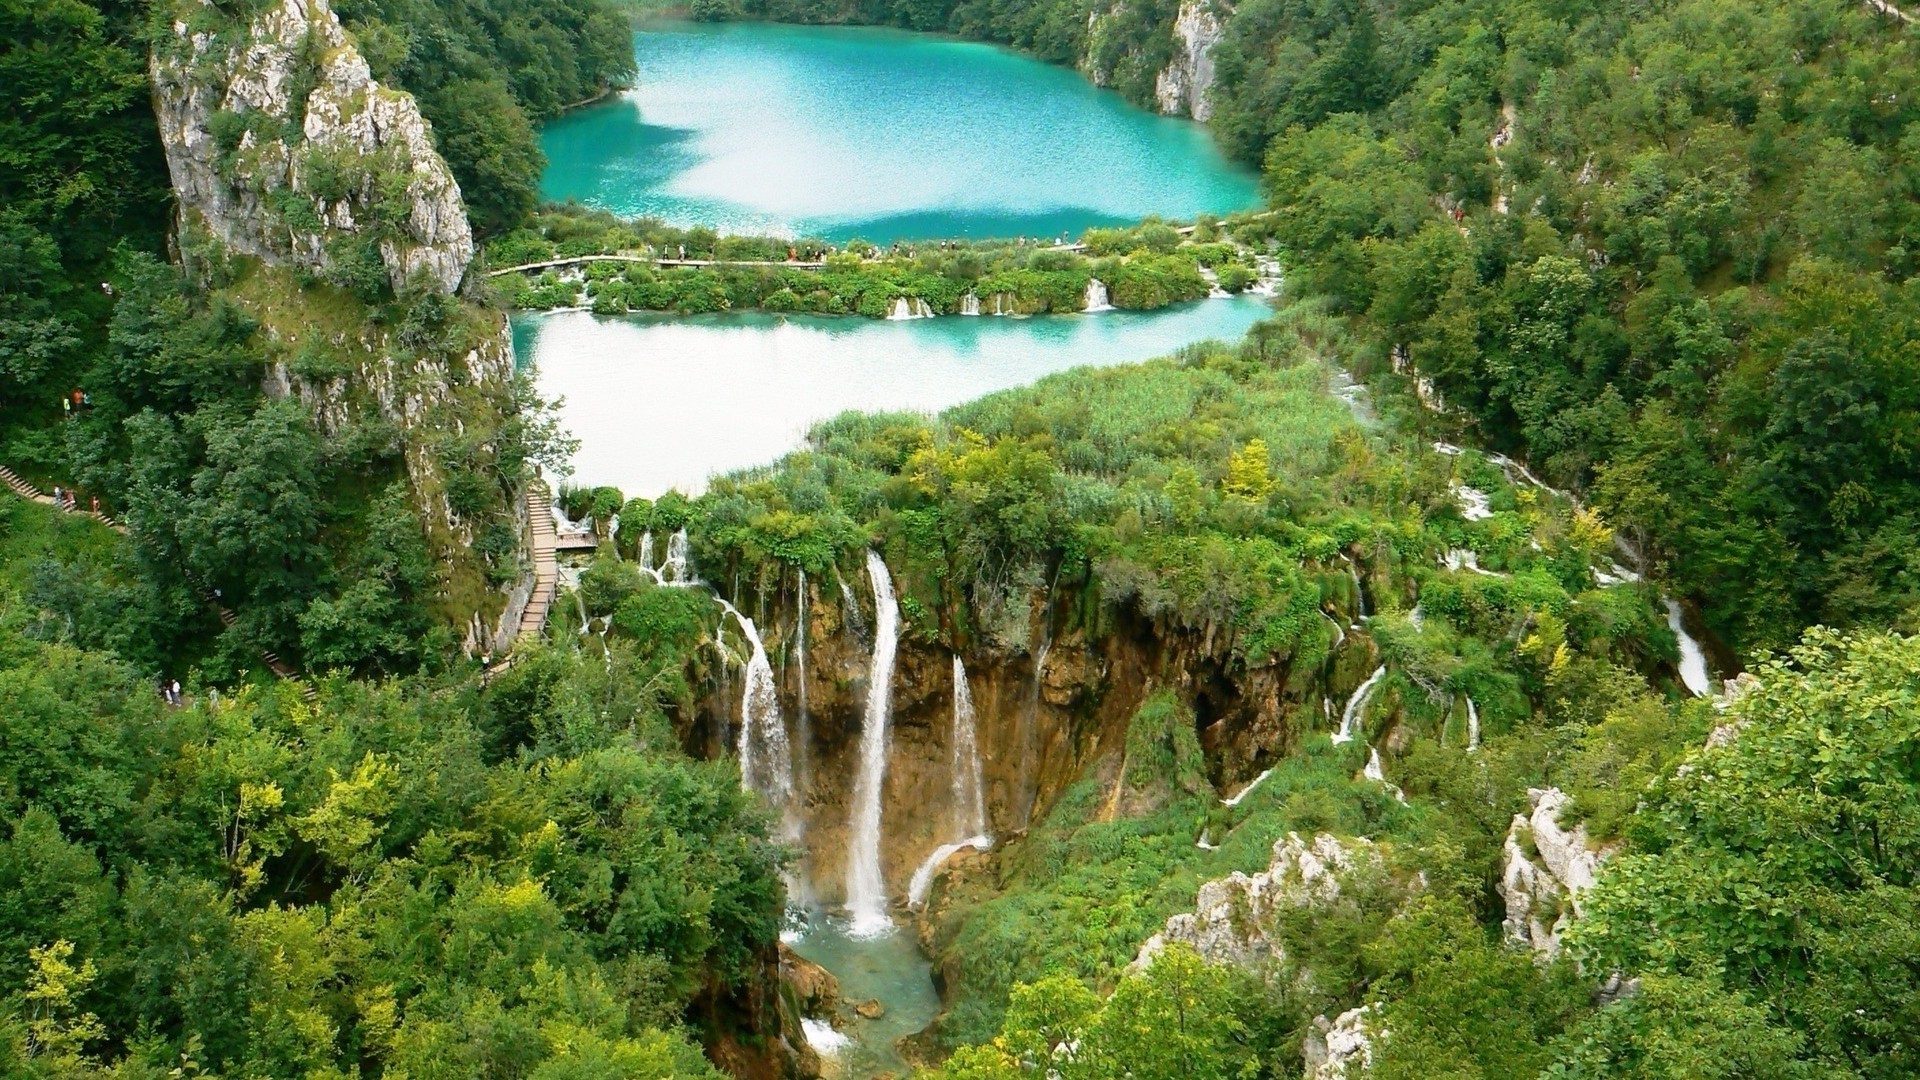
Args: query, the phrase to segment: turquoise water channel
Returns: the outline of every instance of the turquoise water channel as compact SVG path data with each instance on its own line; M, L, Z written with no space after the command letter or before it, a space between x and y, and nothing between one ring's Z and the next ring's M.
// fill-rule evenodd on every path
M1077 235L1090 226L1134 223L1148 214L1182 218L1251 208L1258 201L1254 175L1226 160L1201 126L1138 109L1070 71L991 46L884 29L692 23L655 25L634 34L638 73L634 90L553 121L541 134L549 162L541 193L552 200L574 199L627 216L653 216L679 226L705 225L724 232L868 240Z

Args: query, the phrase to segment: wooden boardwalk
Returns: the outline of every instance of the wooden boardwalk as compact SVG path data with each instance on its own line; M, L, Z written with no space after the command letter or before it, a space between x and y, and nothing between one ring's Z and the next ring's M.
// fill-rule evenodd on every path
M19 497L48 506L89 517L124 535L130 535L129 528L109 515L99 512L57 505L54 497L41 491L7 467L0 465L0 482ZM280 679L294 681L299 679L299 673L275 652L263 651L260 658L272 673ZM202 589L202 594L215 608L223 627L232 627L238 620L234 612L224 607L210 591ZM301 686L302 695L309 701L317 700L317 691L311 684Z

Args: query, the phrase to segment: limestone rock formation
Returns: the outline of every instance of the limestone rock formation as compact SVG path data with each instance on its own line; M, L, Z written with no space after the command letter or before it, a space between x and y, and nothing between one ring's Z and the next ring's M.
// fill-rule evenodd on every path
M1284 908L1326 907L1341 897L1344 879L1360 868L1377 869L1381 856L1371 843L1363 839L1343 841L1327 833L1316 834L1310 842L1291 832L1275 844L1269 869L1251 876L1238 872L1203 884L1198 891L1195 912L1171 916L1164 930L1144 943L1133 967L1144 968L1170 943L1185 942L1210 963L1235 965L1257 970L1284 959L1284 944L1269 933L1272 914Z
M326 0L281 0L243 28L223 25L230 17L203 1L184 4L172 24L173 38L155 47L152 62L155 103L168 166L186 225L201 227L236 252L321 273L372 249L396 290L418 271L434 287L449 294L459 287L475 248L458 185L432 143L430 128L410 95L380 86Z
M1596 881L1597 869L1608 853L1594 850L1582 825L1565 828L1558 817L1571 798L1557 788L1528 790L1532 815L1515 815L1505 842L1505 862L1499 888L1508 912L1503 927L1508 942L1551 956L1557 952L1564 927L1579 913L1579 896Z
M1368 1005L1346 1011L1330 1022L1323 1016L1317 1017L1308 1032L1303 1046L1304 1074L1306 1080L1354 1080L1364 1075L1371 1062L1373 1032L1368 1022L1376 1007Z
M1223 37L1222 20L1214 11L1212 0L1185 0L1180 7L1173 29L1175 55L1156 80L1155 96L1159 111L1168 115L1185 115L1203 123L1212 116L1212 106L1208 96L1216 75L1210 51Z

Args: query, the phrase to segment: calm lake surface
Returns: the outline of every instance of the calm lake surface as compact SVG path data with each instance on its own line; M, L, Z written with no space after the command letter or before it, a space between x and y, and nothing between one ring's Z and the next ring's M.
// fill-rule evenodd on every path
M1138 110L1074 72L986 45L883 29L662 23L636 33L637 87L610 101L577 111L546 125L541 142L550 162L541 187L547 199L574 199L627 216L654 216L679 226L706 225L725 232L872 240L1077 235L1088 227L1247 209L1258 202L1255 176L1225 159L1200 125Z
M514 317L515 356L537 366L539 387L548 398L563 397L562 422L582 444L573 459L574 483L619 486L627 496L655 497L670 489L696 494L712 475L769 463L799 447L809 426L849 409L935 411L1076 366L1138 362L1208 338L1235 340L1270 310L1261 298L1243 297L1196 302L1153 313L1112 312L1019 319L959 316L903 321L750 314L684 317L644 315L607 318L580 312Z

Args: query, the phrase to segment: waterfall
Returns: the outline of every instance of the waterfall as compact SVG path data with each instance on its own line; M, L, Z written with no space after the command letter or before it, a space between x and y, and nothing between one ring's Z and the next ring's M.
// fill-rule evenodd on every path
M977 316L981 314L978 296L974 292L970 291L962 297L960 314L964 316Z
M1032 773L1039 708L1042 694L1043 671L1051 646L1051 596L1046 614L1045 636L1034 654L1033 678L1029 700L1023 714L1019 732L1020 802L1022 827L1030 823L1033 804L1037 796L1037 787Z
M662 580L670 580L680 583L687 583L693 581L688 569L688 535L684 527L671 534L668 542L666 560L661 569Z
M654 544L652 532L648 530L643 532L638 549L638 561L641 567L648 569L653 569L654 553Z
M1084 311L1089 313L1109 311L1114 309L1109 302L1109 293L1106 285L1096 278L1090 278L1085 290L1084 301Z
M892 321L900 321L933 317L933 312L927 303L922 298L901 296L893 301L887 318Z
M771 807L781 815L787 839L798 839L799 825L793 814L793 767L789 741L779 707L777 686L768 655L755 623L727 601L716 597L716 602L735 619L749 645L739 717L736 751L745 788L763 796Z
M881 825L883 788L888 751L892 680L899 627L898 607L890 574L878 553L868 550L867 569L875 597L876 623L864 721L861 738L859 770L854 788L852 832L847 875L847 903L852 919L853 936L877 936L892 927L881 863Z
M1382 664L1358 687L1345 706L1338 731L1332 736L1332 741L1337 744L1344 743L1352 740L1356 726L1368 697L1378 682L1386 674L1386 665Z
M934 877L941 866L959 851L968 848L983 851L991 849L992 840L983 834L969 837L960 841L943 845L935 850L916 870L910 881L908 900L910 907L920 907L924 904L930 892Z
M1272 297L1278 295L1282 281L1282 277L1279 260L1268 256L1255 256L1256 280L1246 291L1257 296Z
M1367 603L1365 591L1362 581L1352 560L1348 557L1349 574L1355 593L1355 603L1357 611L1357 620L1349 625L1356 629L1360 626L1358 621L1370 618L1370 611Z
M1011 314L1010 308L1003 305L1003 293L996 292L992 294L993 306L993 316L1001 316Z
M1274 769L1268 768L1257 776L1235 795L1221 800L1223 805L1230 807L1236 806L1270 776Z
M1333 648L1337 649L1346 643L1346 631L1333 617L1322 610L1321 613L1334 628L1337 636Z
M848 583L842 577L838 582L843 601L842 614L843 624L854 631L856 636L864 639L867 635L867 629L861 608Z
M908 904L917 907L925 903L936 871L955 853L969 847L983 851L991 849L992 841L988 833L977 734L977 722L964 665L960 655L953 657L954 687L953 728L951 737L952 811L963 839L940 846L916 870L909 885Z
M1369 759L1363 770L1363 778L1380 784L1388 790L1398 802L1404 803L1407 801L1402 789L1386 780L1380 756L1376 748L1370 747Z
M795 755L795 789L804 791L811 782L809 753L811 744L811 725L808 700L808 672L806 656L807 641L810 628L809 611L809 595L805 570L798 571L797 622L795 640L795 660L798 671L797 690L797 745Z
M1480 741L1480 723L1475 703L1471 697L1467 697L1466 702L1468 718L1468 742L1467 749L1469 753L1477 751Z
M1680 654L1679 673L1684 684L1694 696L1705 696L1711 692L1711 679L1702 647L1685 627L1680 606L1673 599L1664 599L1664 604L1668 614L1667 623L1678 640Z
M987 832L987 819L985 810L981 760L978 747L977 720L971 697L970 687L962 659L957 653L953 659L954 695L951 763L952 777L953 809L960 831L968 836L983 837Z

